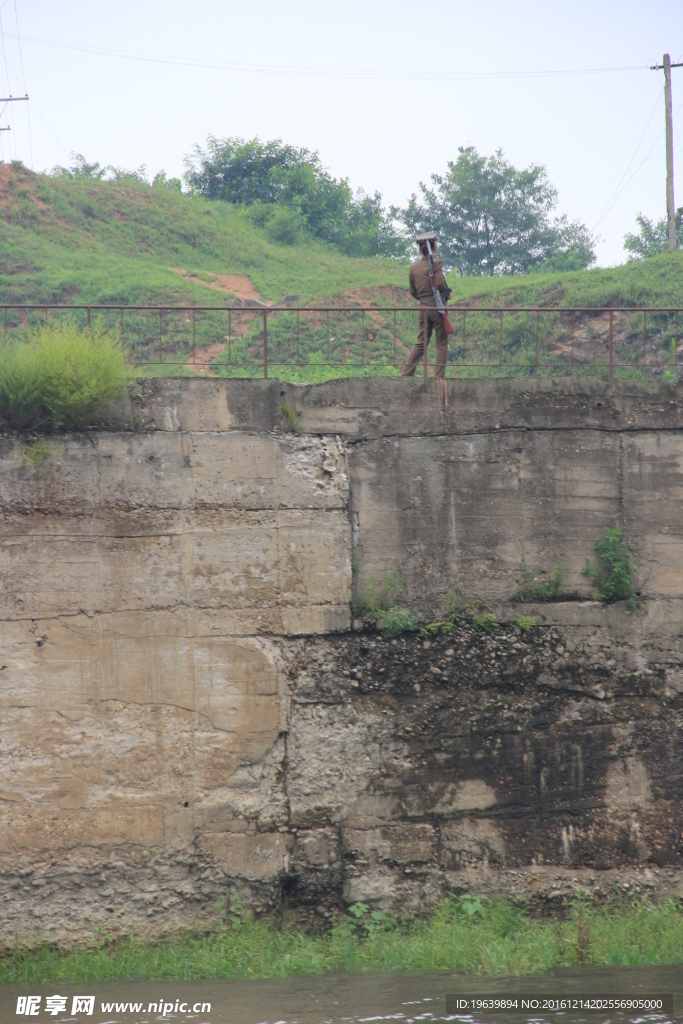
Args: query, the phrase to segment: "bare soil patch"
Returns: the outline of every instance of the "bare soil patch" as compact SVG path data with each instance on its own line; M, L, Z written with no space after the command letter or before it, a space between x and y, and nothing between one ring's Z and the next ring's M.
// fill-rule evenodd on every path
M181 268L169 268L175 273L196 284L203 285L229 294L240 300L250 299L262 302L261 296L247 275L230 275L208 272L209 282L204 279Z
M213 360L225 350L226 344L221 342L217 342L204 348L196 349L194 356L190 356L185 365L192 371L198 375L208 375L210 372L210 366Z

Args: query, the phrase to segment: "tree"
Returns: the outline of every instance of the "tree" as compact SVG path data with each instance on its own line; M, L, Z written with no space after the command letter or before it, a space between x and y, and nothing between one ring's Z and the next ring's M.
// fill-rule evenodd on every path
M166 173L162 168L154 177L152 184L152 188L165 188L178 193L182 193L182 184L181 179L173 177L168 178Z
M639 213L635 219L639 227L638 233L627 233L624 238L624 248L628 251L627 261L632 261L650 257L658 254L668 249L668 231L666 219L662 219L655 224L649 219ZM676 211L675 218L677 244L679 248L683 247L683 207L679 207Z
M99 162L88 163L82 154L71 153L72 163L69 168L57 165L51 170L51 175L58 178L103 181L130 182L140 184L147 184L146 169L144 164L137 169L131 171L109 165L103 167Z
M251 139L208 137L206 149L196 146L186 161L186 182L195 192L208 198L249 207L255 223L264 228L274 241L292 245L306 236L322 239L333 244L348 255L404 255L405 245L393 227L391 216L383 210L379 192L370 197L360 190L354 195L346 178L334 179L323 166L317 153L283 144L281 139L263 143L257 138Z
M81 179L100 180L104 179L108 172L108 167L99 165L99 162L92 163L88 163L82 154L78 154L71 152L72 163L69 169L57 164L52 170L50 174L54 177L72 179Z
M440 254L449 269L455 269L461 276L521 273L536 269L583 269L595 261L592 237L584 225L561 218L551 221L551 214L557 204L557 192L548 179L546 169L538 164L519 170L506 160L500 149L491 157L480 156L474 147L460 147L458 160L448 163L446 175L431 175L432 188L420 183L421 201L414 194L400 217L411 233L434 229L439 236Z

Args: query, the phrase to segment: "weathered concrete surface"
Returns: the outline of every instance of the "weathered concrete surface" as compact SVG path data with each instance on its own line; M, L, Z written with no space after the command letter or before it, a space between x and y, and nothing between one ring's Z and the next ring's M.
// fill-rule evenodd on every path
M683 430L683 383L551 379L448 380L446 390L432 378L404 380L378 377L341 380L315 385L296 385L274 380L233 381L152 379L140 381L111 424L127 420L139 430L269 431L287 429L281 405L283 400L301 414L299 433L338 435L355 442L383 437L463 434L518 429L527 430L598 429L612 432L638 430Z
M346 380L312 388L269 382L143 381L117 420L87 434L49 438L50 458L30 461L30 439L8 436L0 441L0 911L3 941L63 940L92 930L157 932L211 922L217 901L240 889L257 910L286 899L313 914L358 898L402 908L428 906L446 890L505 887L538 904L581 884L602 897L635 885L658 896L683 894L683 735L683 428L678 387L506 381L449 382L447 395L432 381ZM563 564L569 589L589 594L581 569L606 525L620 523L638 548L638 585L647 609L635 615L579 600L523 609L540 618L539 632L525 639L509 625L493 639L464 627L426 649L418 638L393 641L351 632L351 567L354 554L359 589L398 565L406 582L400 601L432 612L457 582L467 598L487 598L511 624L520 608L507 602L524 564L541 576ZM288 433L280 404L285 399L303 415L297 433Z

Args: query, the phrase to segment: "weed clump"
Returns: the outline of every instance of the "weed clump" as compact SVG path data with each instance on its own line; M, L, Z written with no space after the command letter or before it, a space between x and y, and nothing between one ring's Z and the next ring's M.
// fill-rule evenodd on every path
M522 580L515 588L510 598L512 602L550 602L558 599L566 577L566 570L560 566L556 567L549 579L544 579L535 574L523 561L522 566Z
M472 625L474 629L483 631L492 636L498 629L500 624L495 614L488 612L474 615L472 619Z
M294 432L298 429L301 418L301 413L294 409L287 401L283 400L280 404L281 412L287 424L288 429Z
M34 430L78 429L86 426L113 401L125 393L131 369L117 334L106 331L97 324L83 332L73 321L64 321L56 325L45 325L29 338L0 350L0 423L11 429Z
M420 630L420 634L423 638L427 638L450 633L458 622L463 619L463 614L458 602L461 592L461 586L457 585L445 598L443 604L443 617L431 621L425 624Z
M398 568L394 567L385 576L380 585L372 580L360 593L355 609L376 624L378 628L394 635L413 631L417 628L420 616L416 610L397 604L396 599L405 584Z
M587 558L582 574L593 580L595 596L606 604L621 600L627 600L627 611L634 611L638 605L638 600L634 590L635 574L635 566L632 560L633 544L624 538L622 527L607 527L603 535L595 544L594 548L597 560L595 567Z
M515 620L515 624L522 634L528 635L537 624L538 620L536 617L523 615L519 615Z

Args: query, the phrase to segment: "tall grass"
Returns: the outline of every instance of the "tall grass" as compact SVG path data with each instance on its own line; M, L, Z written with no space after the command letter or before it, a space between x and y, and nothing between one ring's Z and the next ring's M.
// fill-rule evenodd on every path
M80 428L86 426L113 401L125 392L130 369L125 353L116 334L105 330L97 323L92 329L80 330L72 320L63 320L56 324L43 326L28 339L0 349L0 422L14 430L47 430L65 428Z
M136 978L189 980L215 978L258 978L327 973L332 971L423 970L445 969L487 974L530 974L578 964L611 965L683 964L683 914L675 902L598 910L576 904L561 918L552 921L533 919L504 901L485 904L480 914L464 913L478 905L448 900L428 918L400 926L386 913L382 924L376 924L377 914L359 921L341 917L329 931L316 935L294 928L237 918L205 935L188 935L151 944L131 938L118 941L96 940L86 947L64 951L48 945L30 952L14 951L0 958L0 983L55 981L99 981Z

